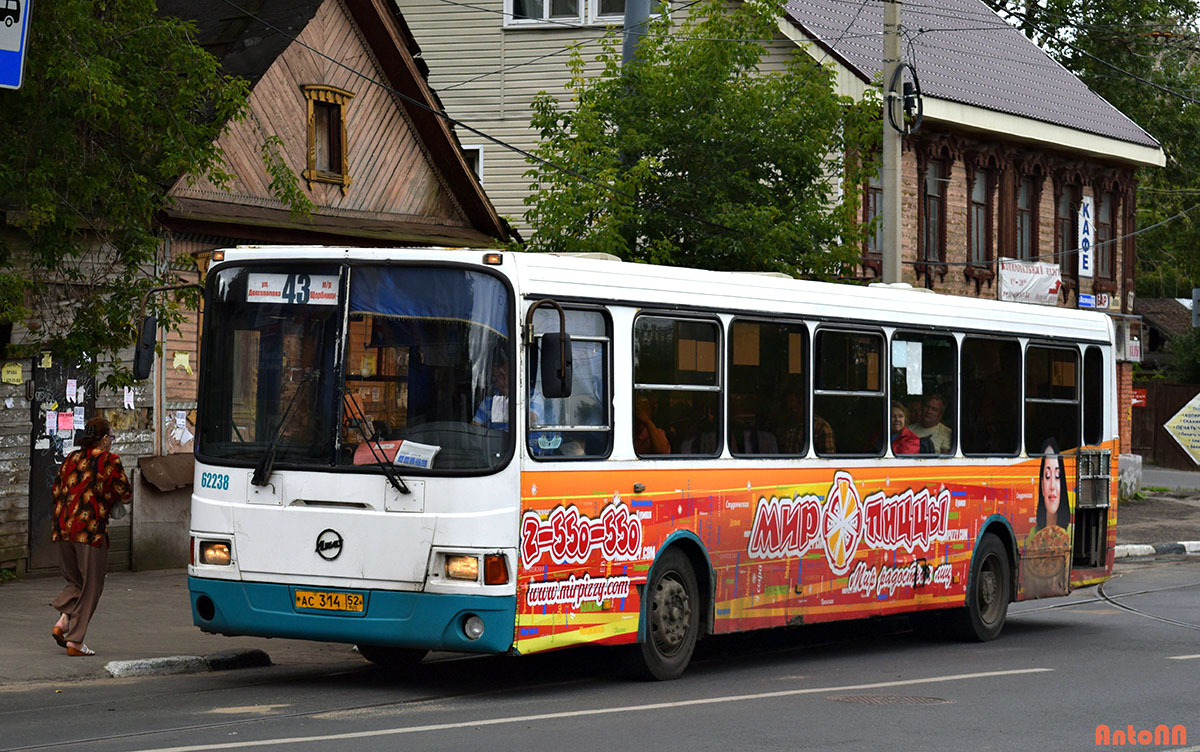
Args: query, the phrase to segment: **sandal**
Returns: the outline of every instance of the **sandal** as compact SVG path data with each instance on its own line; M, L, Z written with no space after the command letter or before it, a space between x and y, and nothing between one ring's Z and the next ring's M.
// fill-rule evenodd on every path
M64 630L56 623L52 628L52 636L58 645L63 648L67 648L67 642L64 635Z
M79 643L79 648L67 646L67 652L68 656L83 656L83 657L95 655L95 651L91 649L83 643Z

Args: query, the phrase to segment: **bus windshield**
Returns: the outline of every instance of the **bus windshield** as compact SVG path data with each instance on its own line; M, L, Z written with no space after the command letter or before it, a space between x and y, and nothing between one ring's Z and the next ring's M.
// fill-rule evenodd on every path
M273 448L275 467L360 467L391 463L403 474L486 473L500 469L512 455L510 295L501 279L460 267L290 265L223 268L213 274L203 350L205 354L197 452L203 458L251 465Z

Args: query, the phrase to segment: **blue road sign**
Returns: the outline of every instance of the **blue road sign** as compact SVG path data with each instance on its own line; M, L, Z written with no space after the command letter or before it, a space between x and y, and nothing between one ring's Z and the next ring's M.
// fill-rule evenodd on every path
M31 0L0 0L0 88L18 89L22 85L28 36L28 29Z
M1095 308L1095 296L1091 294L1080 294L1078 297L1078 308Z

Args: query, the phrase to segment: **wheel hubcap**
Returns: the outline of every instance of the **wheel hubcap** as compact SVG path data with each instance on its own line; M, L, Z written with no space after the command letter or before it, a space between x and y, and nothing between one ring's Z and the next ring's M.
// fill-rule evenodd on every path
M652 605L651 627L655 642L664 654L673 653L682 645L690 625L691 608L687 592L682 583L673 577L667 576L660 581L654 594Z
M1001 586L998 571L998 563L994 557L989 557L981 568L978 589L978 597L981 616L988 623L994 622L998 615L1002 605L999 593Z

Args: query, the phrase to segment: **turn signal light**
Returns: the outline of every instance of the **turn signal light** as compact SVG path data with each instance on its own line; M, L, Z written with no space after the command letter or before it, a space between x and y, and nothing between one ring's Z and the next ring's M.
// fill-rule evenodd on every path
M503 254L499 253L486 253L483 258L483 263L486 265L502 265Z
M210 565L229 565L231 562L231 556L229 544L225 542L205 541L200 543L200 563Z
M508 574L506 562L506 557L502 554L487 554L484 558L484 576L486 585L502 585L508 583Z
M456 555L447 555L445 561L445 572L447 577L453 579L478 581L479 564L478 558L474 556Z

